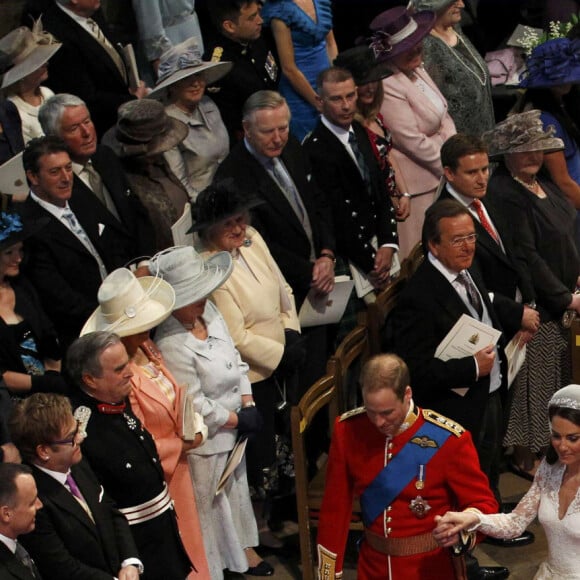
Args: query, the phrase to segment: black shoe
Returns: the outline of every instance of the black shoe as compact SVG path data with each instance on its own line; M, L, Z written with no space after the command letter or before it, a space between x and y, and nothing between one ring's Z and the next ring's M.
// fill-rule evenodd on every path
M262 560L257 566L251 567L244 573L245 575L258 576L272 576L274 573L274 569L269 563L264 560Z
M510 573L507 567L480 567L478 579L481 580L487 580L491 579L498 580L502 580L508 578Z
M245 578L243 574L237 572L233 572L227 569L224 569L223 572L224 580L237 580Z
M533 533L529 531L525 531L519 536L515 538L509 539L501 539L493 538L488 536L483 542L500 547L519 547L529 545L535 541L535 537Z

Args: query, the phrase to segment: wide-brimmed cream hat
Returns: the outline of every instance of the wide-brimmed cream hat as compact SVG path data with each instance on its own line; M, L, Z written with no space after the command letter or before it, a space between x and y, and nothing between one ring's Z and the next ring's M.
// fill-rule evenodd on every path
M49 33L42 30L42 25L40 19L34 23L32 31L26 27L19 27L0 39L0 72L2 80L0 88L5 89L13 85L38 69L47 62L62 45Z
M540 151L548 153L564 149L564 144L561 139L554 137L555 129L552 124L545 128L541 119L541 111L536 109L508 116L505 120L497 124L494 129L483 134L482 138L488 147L490 158L495 158L505 154Z
M206 84L210 85L216 82L228 73L233 68L233 63L228 61L220 62L210 62L202 60L202 54L194 38L191 38L171 48L161 55L160 60L157 83L149 95L149 98L166 98L168 87L183 79L192 75L203 73Z
M233 262L230 253L224 251L216 253L205 260L190 246L178 246L160 252L151 258L148 269L153 273L161 277L172 286L175 292L175 301L174 310L202 300L208 296L228 279L233 269Z
M120 268L110 273L101 284L97 295L99 306L87 321L80 332L81 336L94 331L108 331L113 332L122 337L134 335L154 328L171 314L175 301L175 292L169 283L157 276L137 277L127 268Z

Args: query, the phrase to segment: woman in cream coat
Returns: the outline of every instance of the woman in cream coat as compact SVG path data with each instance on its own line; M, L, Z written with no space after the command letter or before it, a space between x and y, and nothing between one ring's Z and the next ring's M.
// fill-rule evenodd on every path
M232 254L234 267L231 277L212 293L212 299L223 315L235 344L243 359L249 366L248 376L251 382L254 398L264 420L261 437L248 443L248 477L253 495L255 512L260 526L261 542L273 545L277 543L267 530L269 501L262 505L261 500L268 500L277 490L277 463L275 417L277 404L281 402L281 385L293 379L304 353L292 290L285 280L260 234L248 224L248 209L262 202L242 197L231 180L216 182L199 195L196 206L197 221L194 227L200 234L202 241L208 252L227 251Z
M403 7L397 7L380 14L370 25L375 32L371 46L379 62L384 62L394 74L383 80L384 98L381 113L393 137L393 149L391 153L407 185L411 201L410 218L398 224L400 251L401 258L405 258L420 239L425 211L434 201L439 181L443 174L440 158L440 149L443 143L456 132L455 125L448 112L446 100L422 65L422 43L435 21L435 13L428 11L417 12L413 15Z

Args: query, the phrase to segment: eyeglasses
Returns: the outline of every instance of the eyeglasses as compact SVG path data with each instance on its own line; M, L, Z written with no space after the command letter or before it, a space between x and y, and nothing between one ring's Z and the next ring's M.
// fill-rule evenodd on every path
M460 247L464 244L471 245L475 245L478 235L475 233L473 233L468 235L454 238L450 242L451 246L456 247Z
M81 435L80 431L80 421L76 420L76 428L74 432L71 437L63 440L52 441L50 444L53 445L70 445L74 447L77 442L78 437Z

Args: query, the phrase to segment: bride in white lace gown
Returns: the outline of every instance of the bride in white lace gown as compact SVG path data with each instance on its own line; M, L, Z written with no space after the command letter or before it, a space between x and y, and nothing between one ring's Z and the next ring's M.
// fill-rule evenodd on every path
M551 422L551 448L539 468L532 485L512 513L486 515L473 512L449 512L439 520L434 535L440 545L448 546L456 542L456 533L462 530L476 531L501 539L518 537L537 516L545 531L549 550L548 560L540 565L533 580L580 580L580 385L569 385L555 393L549 404L549 414Z

